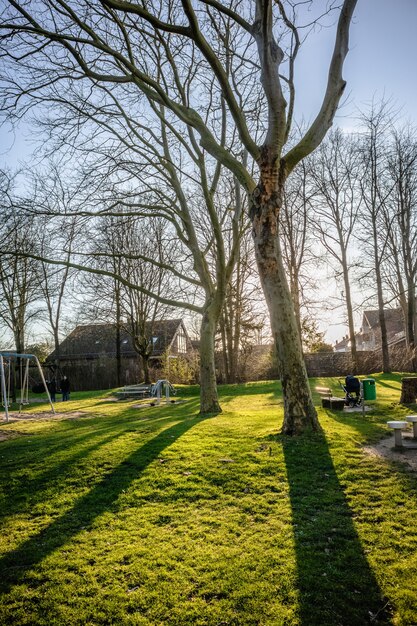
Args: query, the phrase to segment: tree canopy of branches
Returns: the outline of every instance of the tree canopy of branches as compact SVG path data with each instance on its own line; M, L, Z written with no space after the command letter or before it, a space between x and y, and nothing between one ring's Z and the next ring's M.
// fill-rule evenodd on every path
M345 86L341 71L348 48L349 27L357 0L344 0L341 7L331 3L325 12L339 11L333 55L329 63L328 79L321 107L309 128L295 145L288 144L293 119L295 98L295 62L303 37L297 25L297 12L305 3L263 0L246 3L236 0L226 4L211 0L202 0L196 4L188 0L167 0L133 3L122 0L72 1L32 0L21 2L8 0L0 24L1 45L6 69L3 109L14 115L21 115L40 102L58 105L65 99L70 120L52 119L51 123L61 129L63 121L72 125L72 137L85 141L77 121L71 122L86 106L105 109L111 101L135 142L138 135L145 135L148 150L160 145L167 163L176 158L169 150L167 128L176 140L187 136L191 160L199 164L207 159L212 163L210 183L204 187L209 214L215 216L211 204L220 166L229 169L248 193L257 265L269 312L280 365L285 411L284 432L291 434L319 427L309 388L302 354L301 343L284 269L278 234L278 219L285 180L297 164L320 144L331 125ZM218 313L220 299L208 317L209 303L204 312L210 331L201 334L202 345L212 343L212 326ZM213 241L219 252L222 248L221 222L214 220ZM164 131L155 137L149 117L163 123ZM209 384L213 371L202 374L202 387ZM208 270L194 258L195 271L202 274ZM180 219L185 226L190 218L182 214ZM147 157L140 148L136 160ZM257 180L252 173L253 163L257 168ZM249 167L241 153L248 154ZM132 119L137 121L136 127L129 126Z

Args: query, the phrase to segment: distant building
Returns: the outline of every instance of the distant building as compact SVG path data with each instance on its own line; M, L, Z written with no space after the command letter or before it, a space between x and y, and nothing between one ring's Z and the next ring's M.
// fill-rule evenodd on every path
M363 314L362 326L359 333L356 335L357 349L363 351L375 350L381 347L381 331L378 310L367 310ZM401 308L384 310L387 333L388 344L393 344L405 339L405 326L403 313Z
M357 351L373 351L381 348L381 331L378 310L368 310L363 312L362 325L359 332L355 334ZM390 345L394 345L405 341L405 328L403 312L401 308L394 309L384 309L388 343ZM350 352L350 337L347 335L341 340L335 343L334 348L335 352Z
M73 388L80 390L111 388L117 386L117 329L116 324L97 324L79 325L62 342L59 347L59 358L61 370L70 378ZM149 367L156 370L161 368L163 360L190 356L193 352L192 344L182 319L160 320L149 326L149 339L152 343L152 353L149 359ZM121 384L131 384L140 382L142 375L141 359L134 349L132 337L123 327L120 332ZM54 363L57 356L55 350L47 357L47 363Z
M349 352L350 350L350 341L348 336L341 338L343 339L335 343L334 347L334 351L339 353L344 352Z

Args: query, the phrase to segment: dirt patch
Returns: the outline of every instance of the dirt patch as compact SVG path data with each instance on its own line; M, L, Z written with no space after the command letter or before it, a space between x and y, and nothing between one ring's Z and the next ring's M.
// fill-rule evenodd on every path
M394 434L373 446L368 446L363 449L368 454L392 461L401 462L409 466L410 469L417 472L417 449L407 449L406 446L403 450L399 450L394 447ZM411 437L403 437L405 445L408 443L416 443Z
M64 412L60 413L58 412L54 414L50 412L41 412L33 413L25 412L20 414L16 413L9 413L9 423L25 421L34 421L56 419L77 419L82 418L91 417L91 414L80 411L73 411L71 412Z

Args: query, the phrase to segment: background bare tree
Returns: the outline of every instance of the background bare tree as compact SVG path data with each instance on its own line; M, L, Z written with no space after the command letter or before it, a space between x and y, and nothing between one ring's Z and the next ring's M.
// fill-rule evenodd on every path
M351 248L357 236L357 223L360 204L360 199L357 188L360 162L356 142L354 137L343 134L339 128L332 132L315 153L312 166L310 170L313 188L312 192L314 209L313 218L314 222L312 227L315 228L322 244L336 268L336 272L340 273L344 290L343 297L345 304L348 323L350 344L354 372L358 372L357 354L351 282L351 273L354 262L352 258L355 249Z
M368 111L361 114L360 120L364 130L360 141L361 167L358 178L362 203L360 214L361 233L360 238L364 257L368 256L371 260L371 270L370 275L375 284L381 337L383 372L390 372L390 363L385 312L383 277L382 273L387 253L388 231L390 227L386 217L386 206L390 203L391 191L392 186L387 185L387 171L388 141L387 132L392 124L392 116L388 103L383 101L378 105L374 103Z
M1 217L0 224L0 242L7 242L7 246L11 253L0 255L0 319L13 335L15 348L18 353L24 353L30 325L40 314L40 269L39 262L30 257L18 256L12 252L34 253L39 245L36 236L36 228L33 217L23 216L19 210L11 204Z
M302 338L306 323L311 316L310 310L315 306L311 298L315 285L314 274L317 274L317 266L319 262L316 240L315 227L311 226L312 198L311 176L309 172L311 167L311 159L305 159L295 169L292 175L287 181L284 192L282 209L280 215L280 234L284 263L288 277L298 329Z
M31 178L30 195L22 204L28 204L35 221L38 252L41 257L50 258L60 258L65 262L70 262L76 249L82 247L83 243L79 230L77 218L69 216L74 208L78 206L77 188L65 183L63 179L65 175L55 163L49 163L46 171L41 172L35 172ZM46 325L52 336L56 369L60 370L60 343L62 339L61 327L65 313L65 300L72 300L73 296L70 291L70 287L75 277L74 272L69 266L59 267L50 265L44 261L39 261L39 284L40 296L46 309ZM48 213L60 214L58 218L52 220Z
M389 234L387 238L391 254L390 259L398 270L398 289L399 301L403 308L406 325L406 333L407 345L413 357L413 369L417 372L416 343L416 291L417 269L417 143L414 129L407 127L393 132L391 146L388 159L389 180L392 193L389 199L390 208L389 212L392 217L386 220Z

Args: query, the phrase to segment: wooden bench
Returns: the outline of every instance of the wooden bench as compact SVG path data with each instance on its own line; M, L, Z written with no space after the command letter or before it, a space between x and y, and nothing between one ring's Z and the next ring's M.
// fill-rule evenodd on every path
M332 395L332 390L327 387L315 387L315 391L321 396L322 408L328 408L338 410L343 410L345 405L345 398L336 397Z

